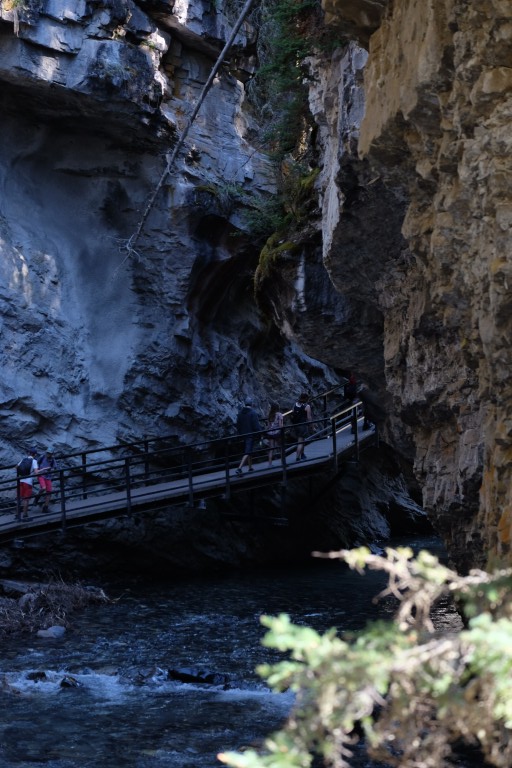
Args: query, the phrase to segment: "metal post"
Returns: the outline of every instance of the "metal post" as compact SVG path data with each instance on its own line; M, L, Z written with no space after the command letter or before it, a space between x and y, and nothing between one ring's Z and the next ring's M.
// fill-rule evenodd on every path
M337 442L336 421L336 416L330 418L331 424L332 437L333 457L333 465L334 473L336 474L338 470Z
M351 422L352 422L352 429L354 434L355 446L355 453L356 461L359 461L359 439L358 432L357 409L358 408L357 404L353 406Z
M280 438L280 447L282 467L282 473L283 477L282 481L285 486L287 482L287 473L286 452L285 429L284 427L281 427Z
M83 490L82 495L83 499L87 499L87 486L86 481L87 461L86 454L82 452L82 484Z
M125 472L126 494L126 502L128 514L131 514L132 509L131 486L130 460L130 458L128 455L125 459Z
M229 500L231 496L230 483L230 439L228 438L225 444L225 466L226 488L224 496L225 500Z
M65 487L64 470L60 468L59 473L59 479L61 499L61 517L62 531L64 532L66 528L66 510L65 491Z
M188 474L189 496L189 505L192 509L194 505L193 483L192 464L192 458L191 451L189 448L187 451L187 464Z
M327 402L327 395L324 395L323 400L323 418L324 416L323 427L326 428L327 426L328 421Z
M16 505L17 509L16 518L18 522L21 521L21 499L20 484L20 480L18 476L17 479L17 488Z

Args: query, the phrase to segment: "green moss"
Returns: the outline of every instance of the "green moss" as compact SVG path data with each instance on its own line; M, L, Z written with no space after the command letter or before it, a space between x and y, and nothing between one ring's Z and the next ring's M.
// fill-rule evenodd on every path
M274 233L267 240L260 253L258 266L255 272L254 281L256 291L263 280L269 276L272 267L284 253L292 253L297 249L297 245L293 242L289 240L283 240L282 233Z

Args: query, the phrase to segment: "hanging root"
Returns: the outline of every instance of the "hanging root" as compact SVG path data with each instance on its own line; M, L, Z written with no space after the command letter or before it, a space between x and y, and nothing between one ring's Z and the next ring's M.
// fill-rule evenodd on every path
M118 274L120 270L126 262L134 253L138 255L135 248L149 214L153 207L158 194L164 183L196 117L203 102L215 78L245 19L249 12L254 0L247 0L231 33L213 68L182 133L167 161L166 166L148 202L135 231L125 245L126 255L120 265L116 268L114 276Z

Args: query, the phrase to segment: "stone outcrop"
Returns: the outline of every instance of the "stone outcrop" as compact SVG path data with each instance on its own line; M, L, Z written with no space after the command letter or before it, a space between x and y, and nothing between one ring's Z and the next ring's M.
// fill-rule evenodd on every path
M266 299L255 305L253 279L261 243L253 241L244 213L252 200L269 198L276 191L274 167L257 143L260 116L246 103L245 84L254 72L257 29L246 23L210 91L131 255L125 249L232 26L237 3L112 0L108 2L26 2L18 9L3 1L0 19L1 142L0 147L0 220L2 337L0 391L0 462L13 463L26 442L52 443L58 453L150 435L174 434L176 443L225 434L232 426L239 401L250 392L264 412L270 398L289 406L299 389L319 390L353 368L373 388L387 415L381 431L386 443L414 468L428 512L461 570L494 557L509 559L512 533L510 351L510 205L511 13L505 0L426 0L323 0L327 20L343 43L335 52L310 57L310 108L316 124L318 206L310 207L302 236L264 284ZM385 467L377 478L368 467L329 496L333 517L317 520L318 539L349 544L387 536L394 511L401 520L420 513L401 477ZM208 562L257 562L269 553L266 537L246 551L247 530L230 530L229 547L220 534L201 542L195 555L198 569ZM159 520L143 523L148 552L158 548Z
M481 3L400 0L390 5L370 38L364 73L365 111L358 140L358 154L349 163L359 196L376 194L383 206L394 195L405 214L400 231L397 208L383 232L385 254L370 274L370 289L378 293L374 305L381 314L385 380L394 415L388 424L390 443L414 456L415 470L423 490L424 503L460 569L498 558L509 560L512 519L511 470L512 402L510 381L512 316L509 284L511 279L510 120L512 105L512 11L503 0L486 0ZM329 202L336 193L349 214L347 223L335 213L332 242L325 240L327 268L344 273L356 263L337 231L352 233L350 198L343 189L346 180L341 169L336 192L325 181ZM325 0L325 6L338 25L344 22L346 3ZM342 103L341 92L330 114L332 126ZM357 288L348 286L346 291L354 297ZM337 150L341 168L344 152Z
M12 463L27 441L52 442L57 452L116 441L121 437L174 432L187 440L194 434L222 432L232 421L239 400L249 388L266 408L268 383L264 373L253 375L252 346L264 329L253 307L232 299L249 292L256 254L237 230L230 188L270 195L274 182L270 162L244 139L253 119L242 110L243 85L225 69L215 82L194 125L182 157L159 198L132 259L122 247L133 232L175 142L212 67L212 53L222 47L228 24L205 23L220 16L201 3L188 4L194 35L168 31L152 17L171 12L171 3L98 2L26 3L17 12L2 10L0 60L3 123L0 153L2 280L1 412L4 423L0 462ZM209 35L194 32L202 18ZM289 376L298 375L298 365L290 362ZM14 35L15 14L20 28Z

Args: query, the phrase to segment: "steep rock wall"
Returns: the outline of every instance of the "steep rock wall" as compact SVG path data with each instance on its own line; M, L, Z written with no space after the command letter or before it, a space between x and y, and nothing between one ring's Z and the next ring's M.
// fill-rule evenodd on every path
M124 246L137 227L142 212L234 21L223 12L223 3L114 0L93 2L27 2L15 12L3 4L0 19L0 105L3 115L0 166L1 331L5 342L0 352L0 464L13 464L29 441L43 448L50 442L58 454L148 435L173 435L178 444L231 432L239 402L245 394L253 395L264 413L270 398L289 407L300 389L319 390L338 381L338 373L354 366L383 391L382 316L373 288L354 300L341 287L334 259L328 263L320 237L320 211L312 211L308 234L268 292L277 326L255 305L253 279L259 248L246 232L240 196L270 196L275 190L274 167L250 139L258 133L254 115L244 102L244 82L254 69L254 29L245 24L228 63L222 68L190 132L187 143L150 214L134 254L128 255ZM375 459L348 474L317 506L306 487L293 489L290 496L301 511L288 557L305 552L314 539L327 548L387 537L393 516L408 519L422 512L407 496L403 475ZM140 548L141 557L174 565L231 563L284 556L279 537L268 526L253 546L252 527L231 525L210 511L169 515L169 521L146 519L92 528L93 550L104 542ZM369 346L364 355L354 347L350 334L359 325ZM364 200L355 200L353 237L364 218ZM373 197L372 232L375 246L379 196ZM277 494L263 503L279 511ZM355 259L365 240L360 237L351 254ZM46 540L40 544L43 561L50 544ZM371 248L366 248L366 264L371 266ZM6 555L6 568L19 566ZM241 500L241 507L251 508L251 500ZM361 319L373 325L369 335ZM388 198L384 212L393 212Z
M409 449L415 457L415 470L423 489L424 504L444 537L460 569L497 557L510 561L512 396L510 385L512 316L509 284L511 279L510 120L512 105L512 13L508 2L489 0L476 4L459 0L400 0L391 4L371 37L364 74L365 112L359 136L359 161L367 164L377 182L407 205L401 232L407 242L401 260L393 257L374 284L383 321L385 382L392 402L389 438L395 446ZM329 0L325 5L338 24L344 24L345 4ZM344 251L332 245L325 258L343 267Z
M253 119L242 109L243 85L225 67L210 91L175 170L168 179L131 258L122 247L135 230L146 203L165 165L165 157L182 129L230 29L225 17L204 2L188 3L174 17L171 2L133 3L127 2L27 3L17 11L2 11L0 57L3 125L0 158L2 277L2 347L1 413L4 424L0 463L12 462L30 439L42 446L50 440L59 452L137 436L175 432L180 439L222 432L232 421L239 401L248 390L266 407L269 383L253 358L252 346L261 347L266 332L252 301L239 301L241 296L251 297L251 276L257 254L238 227L237 214L224 190L230 185L255 194L271 194L275 186L270 162L245 139ZM301 378L298 349L289 355L287 372L290 379ZM245 31L238 38L240 71L247 42ZM157 24L154 18L174 19L176 30ZM282 385L278 377L269 387Z

